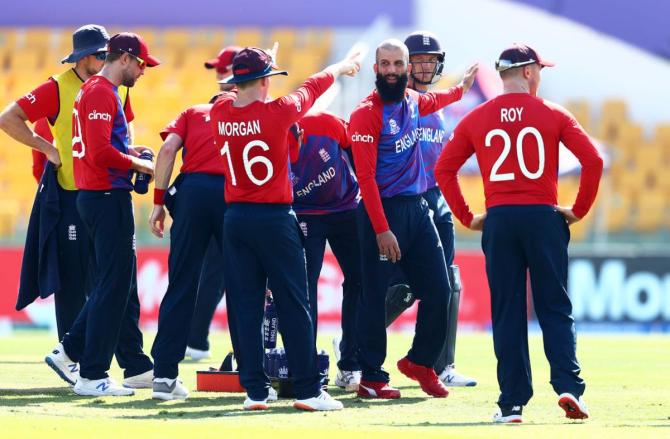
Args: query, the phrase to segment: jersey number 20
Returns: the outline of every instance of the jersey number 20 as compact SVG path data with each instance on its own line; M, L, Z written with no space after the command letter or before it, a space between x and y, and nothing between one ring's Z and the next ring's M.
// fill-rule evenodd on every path
M537 179L541 177L544 170L545 158L544 143L540 133L535 127L525 127L520 131L516 140L516 154L520 169L523 175L529 179ZM494 182L499 181L510 181L515 179L514 173L497 173L510 152L511 146L511 139L508 133L501 129L493 129L486 134L485 141L485 146L490 148L492 139L496 136L500 136L504 143L502 152L494 164L491 171L490 177L490 181ZM536 138L538 150L538 169L534 172L530 172L527 168L523 154L523 141L525 136L530 134Z
M271 162L268 158L261 156L257 156L249 159L249 154L252 149L259 146L264 151L268 151L269 147L266 143L260 140L255 140L246 144L243 150L243 161L245 173L251 182L258 186L261 186L271 179L273 175L273 166ZM231 182L233 186L237 185L236 177L232 162L228 141L226 141L224 145L220 150L221 154L226 156L231 177ZM266 169L266 174L264 178L260 179L255 176L252 171L252 166L255 164L265 165Z

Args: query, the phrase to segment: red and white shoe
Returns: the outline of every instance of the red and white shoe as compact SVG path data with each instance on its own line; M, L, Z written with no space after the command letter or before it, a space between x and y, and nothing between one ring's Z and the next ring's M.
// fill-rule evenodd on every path
M569 393L564 393L559 396L558 404L565 412L566 418L573 419L587 419L589 415L587 407L581 397L577 398L573 395Z
M357 395L363 398L388 399L396 399L400 398L400 391L390 386L385 382L371 381L361 380L358 390Z
M418 381L423 391L429 395L438 398L443 398L449 396L449 391L439 379L433 368L420 365L412 362L406 357L405 357L398 361L397 366L401 373L413 380Z

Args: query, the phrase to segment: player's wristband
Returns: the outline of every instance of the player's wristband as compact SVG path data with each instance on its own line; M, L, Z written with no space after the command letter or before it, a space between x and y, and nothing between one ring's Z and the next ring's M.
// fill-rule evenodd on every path
M161 189L155 188L154 191L154 205L164 205L164 199L166 191L165 189Z

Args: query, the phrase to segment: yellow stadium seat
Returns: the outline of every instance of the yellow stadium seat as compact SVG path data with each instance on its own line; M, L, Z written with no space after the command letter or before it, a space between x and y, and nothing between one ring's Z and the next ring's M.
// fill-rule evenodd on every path
M602 205L606 215L605 219L606 227L609 232L619 232L627 228L630 222L632 214L632 195L629 191L618 191L600 195L603 201Z
M651 142L640 146L635 152L635 165L640 169L654 173L657 170L665 172L664 166L665 162L663 148L659 145Z
M665 123L663 124L658 124L655 128L655 133L654 138L656 142L666 147L670 147L670 123Z
M0 201L0 238L9 238L13 236L15 232L16 222L20 212L20 206L18 201L13 199L4 199ZM1 183L0 187L2 187Z
M117 33L124 32L132 32L137 34L141 36L144 40L148 46L151 51L157 45L157 36L158 32L156 28L150 27L139 27L130 29L128 28L112 28L106 27L109 32L110 36L112 36Z
M638 199L638 203L636 207L636 213L634 225L635 230L639 232L656 232L665 222L666 211L668 206L667 199L661 190L649 190L641 193Z
M263 36L259 28L238 28L234 34L235 44L242 47L254 47L265 48L264 45Z
M627 106L624 100L613 99L607 101L603 104L601 117L599 126L598 135L600 138L608 142L616 144L618 137L621 125L625 123L627 119Z
M566 103L565 107L574 115L577 120L587 132L590 132L591 122L590 108L589 104L586 100L583 99L579 100L573 100Z
M279 42L281 53L285 54L286 51L290 51L296 45L297 41L296 30L292 28L275 28L270 34L268 41L268 47L271 48L271 46L275 41Z

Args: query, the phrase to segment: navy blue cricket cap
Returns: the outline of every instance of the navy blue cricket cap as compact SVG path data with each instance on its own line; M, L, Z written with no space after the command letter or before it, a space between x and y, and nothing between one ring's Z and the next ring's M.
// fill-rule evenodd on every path
M88 24L77 29L72 35L73 45L73 52L61 60L61 63L75 63L84 57L90 55L100 52L105 52L107 44L110 38L106 29L102 26L92 24Z
M519 67L535 63L543 67L553 67L555 63L544 59L533 49L526 45L520 44L514 44L514 45L504 50L500 55L497 61L495 62L496 70L500 72L513 68Z
M288 75L288 72L284 70L278 70L278 68L274 63L271 56L263 50L255 47L248 47L239 51L232 60L232 77L227 78L218 82L224 84L235 84L275 75Z

